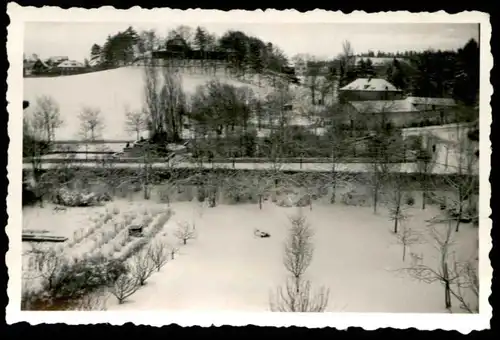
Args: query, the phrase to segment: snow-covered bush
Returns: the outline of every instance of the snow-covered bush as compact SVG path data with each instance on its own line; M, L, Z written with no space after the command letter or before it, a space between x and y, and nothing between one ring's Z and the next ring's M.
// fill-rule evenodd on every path
M311 204L312 199L311 195L307 194L301 194L295 204L295 206L299 207L303 207L310 206Z
M345 205L356 206L369 206L369 198L367 194L353 190L350 191L342 195L342 201Z
M92 192L88 192L74 189L72 190L64 187L55 191L52 197L53 203L65 206L74 207L86 207L99 205L103 202L110 199L104 194L97 194Z

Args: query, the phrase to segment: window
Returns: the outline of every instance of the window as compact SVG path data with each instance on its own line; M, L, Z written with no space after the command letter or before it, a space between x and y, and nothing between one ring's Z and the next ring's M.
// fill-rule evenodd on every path
M435 143L432 147L432 152L435 153L436 151L436 147Z

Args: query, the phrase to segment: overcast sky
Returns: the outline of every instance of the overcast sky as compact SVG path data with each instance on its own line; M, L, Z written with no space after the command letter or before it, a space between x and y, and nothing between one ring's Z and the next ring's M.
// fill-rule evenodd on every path
M410 50L421 50L429 48L438 49L457 49L461 47L471 38L479 39L479 25L475 24L358 24L313 23L293 24L246 23L242 24L217 23L211 24L203 23L203 27L219 36L228 30L239 30L279 46L289 58L298 53L307 53L323 58L330 58L340 54L343 40L349 40L356 53L367 52L368 50L390 52ZM108 36L123 30L132 25L138 31L145 29L155 29L159 35L165 36L168 31L176 26L172 26L156 24L120 23L87 23L45 22L35 23L31 22L25 25L24 52L28 55L35 53L42 58L59 55L82 61L89 57L91 45L95 43L102 45ZM197 23L186 22L185 25L196 27Z

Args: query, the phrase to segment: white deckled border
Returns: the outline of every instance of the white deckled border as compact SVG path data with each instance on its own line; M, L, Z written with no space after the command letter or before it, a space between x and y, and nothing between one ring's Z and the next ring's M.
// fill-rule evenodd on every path
M301 13L295 10L278 11L274 10L243 11L239 10L226 11L193 9L187 10L157 9L142 9L136 6L126 10L118 10L108 6L90 10L78 8L64 9L53 7L22 7L14 3L9 3L7 9L11 22L8 27L7 50L10 66L7 79L8 87L7 95L9 118L8 129L10 140L8 152L8 186L7 209L9 217L6 232L10 241L6 259L9 277L8 288L9 303L6 309L6 320L9 324L25 321L33 325L43 323L89 324L104 323L121 325L127 322L144 325L160 326L174 323L183 326L214 326L227 325L242 326L250 324L264 326L301 326L314 328L327 327L345 328L355 326L370 330L387 327L404 328L414 327L423 330L455 330L465 333L490 327L492 309L488 301L491 291L492 268L488 257L492 246L490 233L492 224L489 218L491 213L490 204L491 190L489 181L491 146L489 138L491 121L490 97L494 91L489 79L493 63L490 47L491 27L488 14L478 12L464 12L450 15L444 11L432 13L391 12L379 13L369 13L358 11L348 14L318 10ZM480 23L480 195L479 262L481 286L480 299L480 313L475 315L459 314L324 313L318 314L215 312L177 312L173 311L137 312L20 312L21 271L21 232L22 228L21 199L22 167L22 103L23 98L22 63L24 25L26 21L75 22L126 22L130 24L144 22L196 23L201 24L210 22L269 23L295 23L299 24L325 22L354 23Z

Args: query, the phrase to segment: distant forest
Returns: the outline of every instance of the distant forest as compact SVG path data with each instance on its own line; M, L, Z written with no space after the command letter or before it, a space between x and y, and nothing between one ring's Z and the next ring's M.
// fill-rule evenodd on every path
M479 90L479 44L474 40L470 40L461 48L455 51L429 50L421 52L411 51L388 53L380 51L361 54L355 54L354 49L347 40L343 45L343 53L328 60L308 60L307 65L307 75L313 78L320 75L325 77L327 81L339 81L341 86L361 77L383 77L408 94L425 97L450 97L467 106L477 105ZM103 64L109 67L128 64L134 61L137 52L141 53L165 49L175 41L178 48L179 44L186 51L217 52L230 52L233 56L230 61L236 69L246 72L262 73L268 71L284 73L291 66L291 61L278 46L242 32L231 30L218 37L202 27L193 28L183 25L171 30L164 38L152 30L139 32L132 27L108 37L102 46L94 44L91 49L91 58L100 57ZM374 67L369 60L358 62L356 57L383 57L395 59L382 67Z

